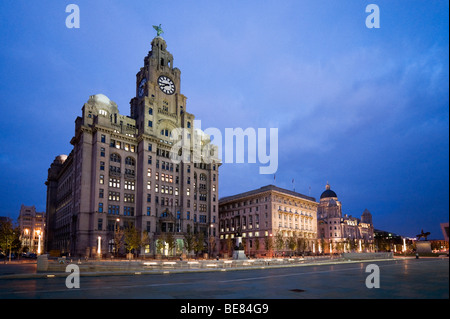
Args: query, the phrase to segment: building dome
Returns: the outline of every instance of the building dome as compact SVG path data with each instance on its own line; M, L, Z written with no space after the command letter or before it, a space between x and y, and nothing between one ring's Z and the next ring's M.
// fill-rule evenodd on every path
M106 95L102 94L97 94L95 95L91 95L87 103L92 107L96 109L101 114L107 116L105 115L111 114L118 113L118 108L116 103L109 99Z
M98 104L102 105L106 105L109 106L111 102L111 101L106 95L102 94L96 94L91 97L94 103L98 105Z
M330 189L330 186L327 182L326 189L322 194L321 193L320 199L329 198L337 198L337 196L335 192Z

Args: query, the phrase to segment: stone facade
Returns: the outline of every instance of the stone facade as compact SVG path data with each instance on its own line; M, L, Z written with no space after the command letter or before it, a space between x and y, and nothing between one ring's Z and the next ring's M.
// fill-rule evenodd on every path
M339 252L362 251L373 251L374 235L374 231L371 213L367 209L362 213L361 218L352 217L352 215L342 214L342 205L335 192L330 189L330 186L327 182L326 189L321 195L318 207L318 238L321 242L320 249L323 252Z
M317 203L314 198L292 191L277 187L273 185L268 185L255 190L227 197L221 198L219 204L220 251L230 256L235 245L235 238L239 231L242 235L244 246L247 254L254 255L270 255L274 253L291 253L295 251L313 251L315 247L315 240L317 236ZM289 247L289 238L298 240L296 248ZM283 243L282 247L277 247L277 238L282 239ZM300 242L303 247L298 247Z
M220 162L217 156L217 147L211 144L209 137L194 127L194 115L186 112L186 98L180 91L180 69L173 67L173 56L168 52L165 40L160 36L153 38L151 50L144 60L144 65L136 75L136 95L130 102L130 116L120 115L117 104L102 94L92 95L82 108L82 116L75 120L75 134L71 141L73 148L70 154L57 156L48 171L47 188L47 250L58 250L63 253L92 256L96 254L99 246L102 253L115 252L114 233L132 224L141 233L148 234L149 242L140 250L140 254L155 254L155 239L163 240L168 233L172 234L178 244L177 249L170 252L165 249L166 255L183 251L182 240L186 232L201 232L205 234L205 247L209 237L218 237L218 191ZM199 149L208 151L198 153Z
M21 234L20 238L23 248L27 247L28 252L37 253L43 251L44 245L44 232L46 228L45 221L45 212L37 212L35 206L29 206L21 205L20 214L19 212L18 222Z

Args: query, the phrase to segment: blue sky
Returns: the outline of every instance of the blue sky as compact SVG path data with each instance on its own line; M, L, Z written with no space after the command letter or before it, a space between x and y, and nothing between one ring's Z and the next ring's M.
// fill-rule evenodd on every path
M34 205L41 211L45 211L47 169L56 155L70 153L75 120L90 95L103 93L118 104L121 114L129 115L129 102L135 93L135 77L155 35L152 25L162 24L165 40L182 77L181 92L188 97L187 109L202 121L202 128L279 128L279 163L275 184L291 190L295 179L295 190L318 199L328 181L342 203L344 213L359 217L366 207L373 215L374 227L413 237L423 229L431 232L430 238L442 238L439 224L449 220L449 98L448 1L230 1L18 1L0 2L0 99L2 114L0 118L1 216L17 217L21 204ZM219 192L222 197L274 183L273 175L259 175L259 164L225 164L221 166ZM80 29L69 29L65 27L66 5L76 3L80 9ZM371 2L380 7L380 29L367 29L365 8Z

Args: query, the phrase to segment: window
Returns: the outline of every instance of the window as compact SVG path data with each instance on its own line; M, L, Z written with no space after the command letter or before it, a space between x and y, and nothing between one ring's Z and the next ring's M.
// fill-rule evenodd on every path
M134 190L135 188L135 183L136 182L132 181L125 180L124 185L125 183L124 187L125 189L130 190Z
M125 164L128 165L135 166L135 160L131 157L127 157L125 160Z
M104 198L104 190L103 189L99 189L99 198Z
M102 230L103 226L103 220L104 219L100 218L98 220L98 225L97 229L100 230Z
M186 216L187 220L190 220L190 211L187 211L187 215Z
M151 207L147 207L147 216L151 216Z
M99 203L98 206L98 212L101 213L103 212L103 203Z
M102 134L101 137L101 142L104 143L106 142L106 136Z
M104 171L105 169L105 162L102 162L101 160L100 165L100 170Z
M105 157L105 148L101 147L103 148L100 148L100 155L101 157Z
M153 125L152 121L149 120L148 123L148 127L153 127Z
M149 143L148 146L148 151L152 151L152 144Z
M109 191L108 200L113 201L120 201L120 193L118 192Z
M147 171L147 175L149 178L150 176L151 178L152 172L151 168L148 168Z
M189 196L190 194L190 188L187 188L186 195Z
M147 194L147 202L151 202L151 194ZM148 206L147 211L149 211L149 207Z
M134 203L134 194L124 194L124 202Z
M104 184L104 175L100 175L99 178L99 182L100 184Z
M115 153L114 153L110 155L110 161L113 162L119 163L121 162L121 158L120 155L119 155Z
M147 189L150 190L151 190L151 181L148 181L147 184Z
M124 208L124 216L134 216L134 207L130 207L126 206Z
M120 179L112 178L110 178L109 181L109 186L112 187L116 188L120 188Z
M149 108L149 113L148 111L149 115L153 115L153 109L151 108Z
M120 206L116 205L109 205L108 208L108 214L113 215L119 215L119 212Z

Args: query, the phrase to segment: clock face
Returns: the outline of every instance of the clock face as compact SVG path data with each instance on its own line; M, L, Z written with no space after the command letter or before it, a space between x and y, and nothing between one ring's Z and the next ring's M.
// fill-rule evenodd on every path
M160 88L165 94L169 94L170 95L174 93L175 91L175 86L173 81L169 78L165 76L160 76L158 79L158 84Z
M138 89L138 93L139 97L142 97L144 94L144 88L145 84L147 81L147 79L145 78L143 78L140 83Z

